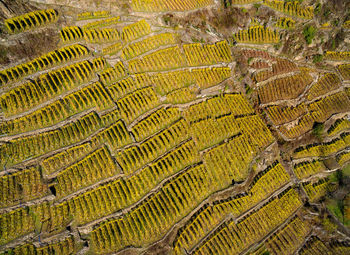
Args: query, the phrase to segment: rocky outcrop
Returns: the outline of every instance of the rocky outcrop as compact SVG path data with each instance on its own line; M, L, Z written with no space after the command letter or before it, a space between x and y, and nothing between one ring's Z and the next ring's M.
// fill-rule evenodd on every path
M27 1L19 0L0 0L0 18L5 19L10 18L14 16L20 15L34 10L37 9L36 7Z
M6 18L11 16L11 13L6 4L2 1L0 1L0 13L2 13L5 19Z

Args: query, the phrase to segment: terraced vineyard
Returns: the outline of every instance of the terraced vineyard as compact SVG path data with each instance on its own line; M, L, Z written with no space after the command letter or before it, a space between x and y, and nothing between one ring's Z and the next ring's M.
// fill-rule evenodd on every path
M168 26L155 17L166 11L185 13L198 9L217 8L218 2L209 0L167 1L130 0L132 15L119 11L82 9L73 11L55 5L4 20L8 41L15 40L21 35L53 29L59 41L54 49L34 58L23 60L1 68L0 76L0 254L276 254L350 254L349 230L336 219L327 225L339 228L330 235L320 212L322 198L334 189L333 172L348 165L350 158L350 135L349 52L326 51L324 58L332 66L324 69L298 62L263 48L267 45L281 43L279 31L251 22L251 26L233 31L229 39L208 30L206 41L199 42L188 36L188 28ZM298 22L313 19L313 7L291 2L265 0L262 6L289 16L276 18L273 24L280 29L295 30ZM324 129L315 139L311 139L316 125L323 123ZM240 77L239 65L246 65L248 76ZM249 5L259 1L239 0L231 3ZM250 91L242 85L249 79Z

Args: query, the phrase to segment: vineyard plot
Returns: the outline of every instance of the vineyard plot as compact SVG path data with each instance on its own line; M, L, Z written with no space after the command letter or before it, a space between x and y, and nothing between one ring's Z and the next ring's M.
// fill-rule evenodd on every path
M6 66L0 70L0 255L20 254L174 254L310 254L320 249L326 254L348 254L350 245L339 229L333 232L329 241L325 241L326 227L321 224L329 218L318 215L324 199L334 186L332 173L348 165L350 158L349 106L350 102L348 51L324 51L324 63L316 65L281 54L286 36L314 18L313 6L307 1L241 0L227 1L199 0L131 0L107 4L94 3L94 7L87 10L53 6L48 9L37 10L5 19L4 28L8 40L16 44L21 36L44 33L50 30L55 34L55 45L41 53ZM239 26L222 34L219 26L213 25L229 9L236 10L245 17L234 22ZM172 24L178 21L201 15L201 22ZM277 14L267 24L260 16L265 12ZM234 7L218 7L218 3L226 5L230 2ZM82 8L88 7L90 1L84 1ZM243 24L249 15L249 24Z

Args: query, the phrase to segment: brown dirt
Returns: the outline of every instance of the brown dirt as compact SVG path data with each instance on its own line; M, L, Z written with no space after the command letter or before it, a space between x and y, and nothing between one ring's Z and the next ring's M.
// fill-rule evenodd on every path
M185 28L191 27L195 27L203 32L206 32L209 26L215 29L217 33L224 35L224 38L229 38L232 34L232 29L239 26L243 26L248 22L249 18L249 14L242 11L242 9L236 7L232 7L227 9L221 8L208 10L208 9L197 10L197 11L186 14L168 13L163 15L163 19L166 24L170 26L174 26L179 25Z
M56 49L59 38L57 32L53 29L46 29L36 33L24 33L20 36L16 36L12 39L5 39L5 41L0 44L0 67L12 63L14 63L20 60L28 59L32 59L39 56L44 53Z

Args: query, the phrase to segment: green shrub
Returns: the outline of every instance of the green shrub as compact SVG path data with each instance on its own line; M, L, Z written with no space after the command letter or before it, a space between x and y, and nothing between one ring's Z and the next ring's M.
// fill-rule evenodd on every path
M273 45L275 49L275 50L279 50L282 45L282 41L279 42Z
M336 42L333 38L332 40L332 42L331 46L332 50L335 50L336 48Z
M261 4L259 3L254 3L253 7L254 6L257 10L261 7Z
M246 88L246 94L248 95L252 93L253 91L253 89L249 86L247 84L245 90Z
M305 26L303 30L303 34L307 43L307 44L311 44L312 41L315 36L316 32L316 28L315 28L311 25L307 25L309 26Z
M338 26L340 21L339 20L338 18L334 20L333 19L332 23L334 26Z
M0 45L1 46L0 49L0 64L4 64L7 63L8 59L8 52L6 47L4 46L3 48L3 45Z
M344 184L344 175L342 170L338 169L335 174L335 177L339 185L339 186L343 186Z
M323 132L324 128L324 124L322 123L315 122L313 126L313 128L312 132L316 137L321 138L321 136Z
M163 19L166 25L168 25L169 24L171 19L170 18L169 16L165 16L164 14Z
M317 3L316 7L314 9L314 13L316 16L319 12L320 14L321 8L321 4L319 3Z
M323 55L319 54L317 54L313 56L313 63L316 63L314 64L321 62L323 59Z
M326 20L331 13L330 9L328 8L326 8L323 13L324 18L326 18Z

